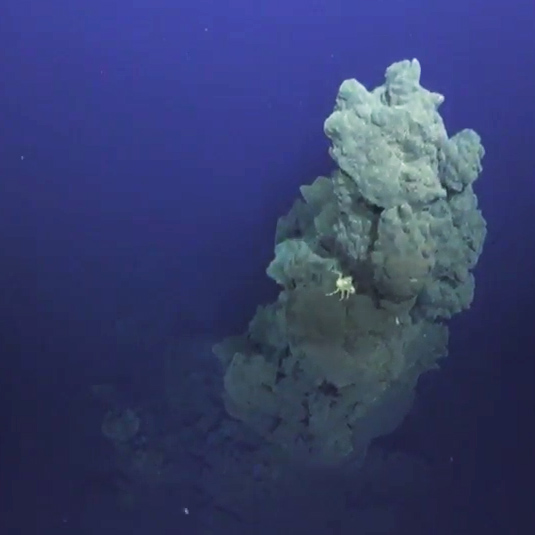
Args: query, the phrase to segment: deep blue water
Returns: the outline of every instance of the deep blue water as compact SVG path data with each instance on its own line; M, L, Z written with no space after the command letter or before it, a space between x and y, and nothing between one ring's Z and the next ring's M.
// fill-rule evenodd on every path
M532 500L535 310L535 203L535 4L526 0L506 2L475 0L444 2L418 0L245 2L94 1L81 4L63 1L5 0L0 8L0 436L0 512L5 534L224 533L305 532L311 501L326 488L316 533L432 533L457 534L529 532L535 525ZM113 384L121 405L151 406L159 435L173 429L180 445L189 417L175 422L159 405L167 370L164 355L171 339L177 345L188 380L200 374L217 382L218 370L209 348L212 342L243 330L258 305L274 299L278 288L264 273L272 258L276 220L289 209L301 186L333 168L322 124L332 110L340 82L353 76L370 88L382 83L386 66L406 58L419 58L424 86L447 96L441 111L449 133L471 127L480 134L486 153L475 189L489 229L484 251L476 270L476 296L472 307L451 321L450 353L439 372L423 382L414 413L383 446L426 461L434 497L410 504L411 516L388 528L352 516L358 505L330 503L337 480L313 484L294 495L265 496L257 518L272 519L258 524L222 507L212 485L242 485L240 476L215 469L209 483L197 471L156 482L127 481L133 503L117 505L118 469L113 449L100 433L103 405L91 395L91 384ZM183 405L202 415L204 404L181 390ZM199 465L222 463L205 452L196 457Z

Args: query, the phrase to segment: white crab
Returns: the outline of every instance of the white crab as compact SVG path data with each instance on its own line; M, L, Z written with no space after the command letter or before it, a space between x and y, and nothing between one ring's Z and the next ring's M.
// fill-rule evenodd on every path
M332 292L326 294L326 296L330 296L340 294L340 300L344 300L348 299L351 295L355 294L355 288L351 276L346 276L344 277L342 273L338 271L333 272L338 275L336 282L336 289Z

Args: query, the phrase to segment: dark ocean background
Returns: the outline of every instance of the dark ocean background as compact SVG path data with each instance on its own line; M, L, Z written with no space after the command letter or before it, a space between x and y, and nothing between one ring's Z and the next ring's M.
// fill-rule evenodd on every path
M0 7L0 524L1 534L264 534L449 534L534 533L533 489L535 358L535 3L527 0L504 2L476 0L267 1L68 1L5 0ZM382 83L386 66L408 57L421 61L423 85L446 96L441 112L450 133L469 127L480 133L486 154L475 190L488 225L487 241L476 271L476 297L471 309L451 320L450 356L442 362L442 371L422 382L416 406L403 426L379 447L410 459L398 462L373 495L371 506L351 497L351 481L311 481L287 495L272 487L251 515L224 497L243 485L242 475L223 469L216 450L204 446L215 424L197 425L218 403L219 369L210 349L213 342L244 329L258 305L274 299L278 288L264 273L272 258L276 219L289 209L301 186L333 168L322 123L331 112L340 82L354 77L370 88ZM172 426L177 456L151 465L154 472L138 479L118 465L116 452L100 431L106 405L138 407L152 416L146 436L163 436ZM410 492L408 511L391 522L380 507L397 503ZM170 370L165 356L170 344L182 355L179 369ZM182 409L179 424L165 411L169 395ZM424 476L414 474L422 462Z

